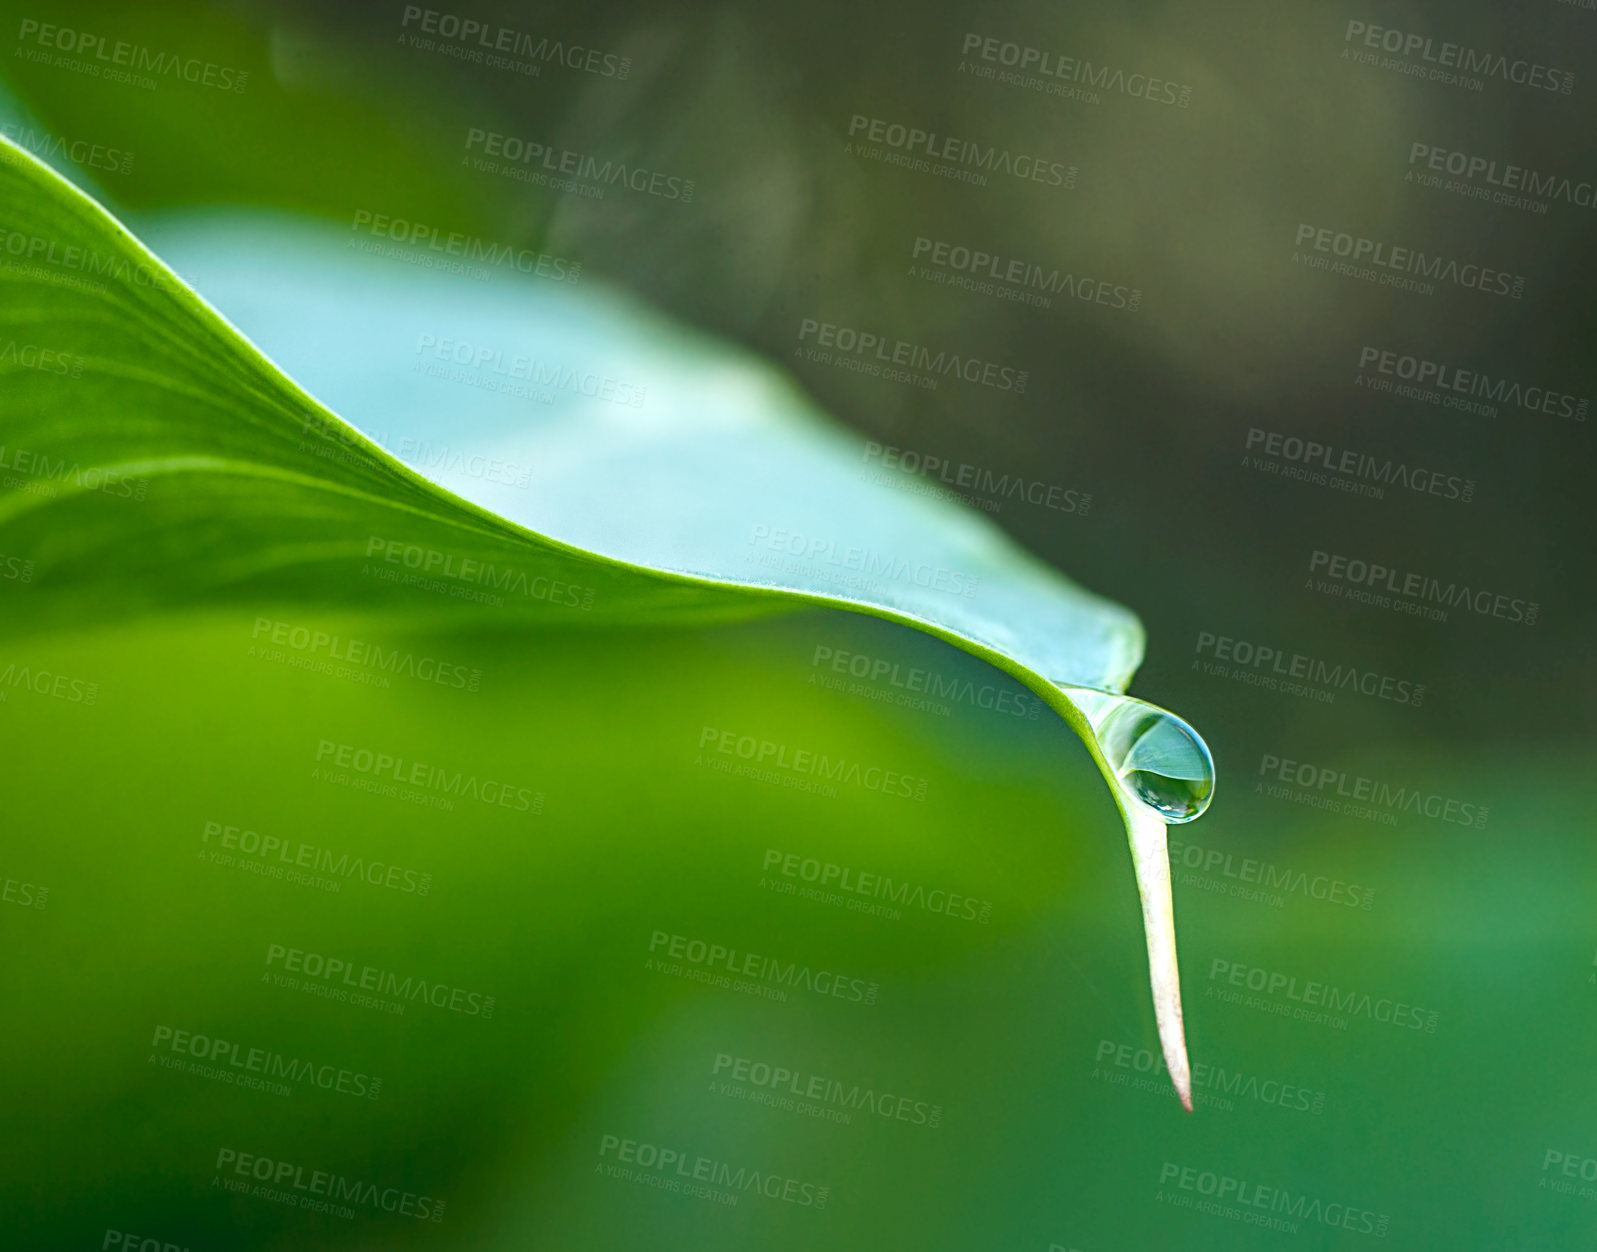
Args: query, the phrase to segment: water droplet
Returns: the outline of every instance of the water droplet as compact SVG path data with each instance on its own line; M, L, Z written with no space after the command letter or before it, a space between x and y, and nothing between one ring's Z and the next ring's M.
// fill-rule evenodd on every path
M1205 742L1186 722L1158 706L1126 696L1066 688L1066 694L1087 715L1105 759L1125 792L1172 825L1192 821L1204 812L1212 799L1215 782L1213 761Z

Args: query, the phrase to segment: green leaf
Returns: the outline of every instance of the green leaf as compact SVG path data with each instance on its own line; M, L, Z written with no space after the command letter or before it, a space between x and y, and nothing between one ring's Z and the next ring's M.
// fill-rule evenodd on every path
M1123 692L1143 654L1138 620L1022 552L982 516L877 479L858 448L769 367L677 328L591 281L516 281L526 255L467 257L488 280L431 269L446 250L225 216L178 224L162 245L183 272L332 407L303 391L102 208L21 150L0 164L0 275L8 353L0 417L9 463L31 467L0 498L0 553L27 572L26 595L10 595L2 633L15 637L164 609L275 604L403 617L422 628L469 620L492 596L504 599L503 622L568 627L742 620L806 606L839 608L896 621L952 643L1022 681L1082 736L1125 818L1143 907L1156 1012L1168 1067L1190 1108L1163 822L1131 793L1093 731L1106 694Z

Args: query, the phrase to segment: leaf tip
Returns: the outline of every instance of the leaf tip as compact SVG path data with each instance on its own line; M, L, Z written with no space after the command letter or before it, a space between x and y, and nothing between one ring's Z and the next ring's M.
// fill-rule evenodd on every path
M1143 912L1148 953L1151 987L1160 1042L1168 1073L1185 1110L1193 1112L1190 1064L1186 1046L1173 918L1173 909L1165 823L1150 812L1127 808L1126 813Z

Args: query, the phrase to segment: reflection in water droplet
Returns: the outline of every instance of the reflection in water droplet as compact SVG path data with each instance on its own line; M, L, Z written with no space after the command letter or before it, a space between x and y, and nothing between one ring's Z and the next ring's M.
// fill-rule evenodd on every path
M1128 697L1079 689L1066 689L1066 694L1085 713L1095 733L1104 757L1125 791L1171 824L1192 821L1205 811L1213 795L1215 780L1212 758L1202 738L1183 720L1152 704Z

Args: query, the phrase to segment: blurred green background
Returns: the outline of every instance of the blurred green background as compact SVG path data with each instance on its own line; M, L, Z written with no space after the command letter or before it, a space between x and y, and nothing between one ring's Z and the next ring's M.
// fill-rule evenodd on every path
M1535 214L1405 182L1415 142L1587 178L1594 16L1573 6L1081 6L488 6L455 15L599 53L598 72L543 60L534 75L412 45L426 19L395 5L5 5L10 134L35 151L87 145L131 157L113 169L58 162L137 228L173 208L253 205L349 225L364 211L548 251L775 360L870 443L1092 494L1085 516L1009 499L977 501L1027 548L1140 614L1151 643L1134 691L1189 718L1215 750L1220 798L1200 823L1175 832L1177 921L1199 1112L1183 1116L1157 1070L1140 929L1118 817L1067 729L963 706L930 715L811 685L817 645L1009 680L908 630L825 612L713 629L514 632L490 623L394 644L482 669L480 691L354 684L250 655L255 613L124 621L28 641L15 660L100 684L94 706L10 688L0 714L12 791L4 815L7 881L50 888L46 907L5 900L9 1136L0 1193L18 1247L90 1248L123 1231L188 1247L887 1248L1358 1248L1597 1248L1592 1032L1591 646L1590 437L1585 423L1509 407L1485 418L1354 385L1368 346L1589 396L1592 251L1585 211L1561 200ZM406 754L529 778L548 798L534 822L490 810L442 813L312 779L316 743L386 744L400 727ZM809 798L693 765L707 723L840 745L931 780L924 804L865 794ZM797 995L778 1005L646 970L656 929L858 971L882 986L874 1006ZM442 979L499 998L492 1021L415 1007L396 1017L260 982L270 942ZM1048 156L1079 168L1070 191L1009 179L978 187L876 163L845 150L856 114ZM448 1199L444 1222L302 1213L213 1185L224 1147ZM1308 269L1291 258L1304 223L1475 261L1526 278L1521 300L1445 286L1429 297ZM867 917L758 886L773 847L990 900L992 921ZM1539 602L1533 628L1456 611L1442 623L1330 598L1304 585L1318 549ZM385 1080L375 1102L301 1085L282 1097L151 1064L158 1025L311 1056ZM795 356L808 317L1029 370L1024 396L947 380L931 392ZM210 820L431 871L427 898L356 882L324 892L201 859ZM991 36L1191 86L1189 105L1061 98L968 73L967 35ZM846 1125L719 1093L716 1055L754 1058L943 1106L938 1128L855 1113ZM1041 309L915 277L917 239L953 243L1142 291L1136 313L1060 298ZM1350 20L1574 70L1569 97L1488 78L1478 92L1351 61ZM551 191L471 166L471 131L519 136L694 181L693 199ZM596 1172L608 1134L831 1187L825 1209L744 1194L734 1206ZM1254 468L1248 431L1277 432L1475 481L1470 503L1391 488L1378 499ZM32 56L45 22L248 75L238 92L163 77L152 90ZM1423 702L1270 690L1250 663L1213 670L1222 636L1425 689ZM1484 829L1393 808L1359 818L1311 804L1336 792L1261 774L1272 758L1488 808ZM1292 1019L1286 993L1227 999L1250 974L1330 984L1373 1007L1337 1023ZM1319 1205L1290 1232L1247 1222L1235 1197L1267 1187ZM1391 1001L1434 1015L1434 1032L1373 1019Z

